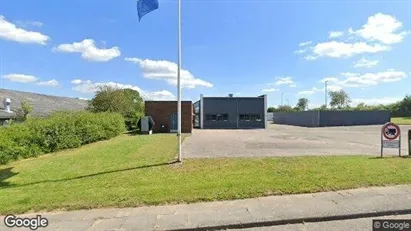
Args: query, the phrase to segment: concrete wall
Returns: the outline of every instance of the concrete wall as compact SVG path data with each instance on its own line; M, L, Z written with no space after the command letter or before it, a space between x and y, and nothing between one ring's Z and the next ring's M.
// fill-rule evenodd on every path
M317 111L306 111L302 112L274 112L273 115L273 119L275 124L293 125L297 126L312 127L318 127L319 125L319 112Z
M303 112L274 112L274 123L279 124L300 126L307 127L315 127L338 126L368 125L381 125L386 123L390 121L391 117L389 111L320 111L307 111Z
M223 129L232 128L266 128L266 117L265 113L266 109L265 102L265 97L203 97L201 108L202 109L201 113L203 117L203 122L201 127L206 129L213 128L219 128ZM240 121L239 114L256 114L260 115L261 121ZM207 115L211 115L215 114L228 114L228 118L227 121L215 121L207 120Z
M267 113L266 114L266 120L268 123L272 123L273 122L274 114L275 113L269 112Z
M322 111L320 115L320 126L342 126L365 125L381 125L387 123L385 122L390 122L391 117L389 111Z

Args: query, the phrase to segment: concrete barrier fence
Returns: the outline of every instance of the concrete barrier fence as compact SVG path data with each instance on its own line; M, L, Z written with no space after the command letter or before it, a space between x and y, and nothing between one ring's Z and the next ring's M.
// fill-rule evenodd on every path
M316 127L339 126L369 125L380 125L390 122L391 117L389 111L304 111L302 112L277 112L273 113L273 120L275 124L279 124L299 126L308 127Z

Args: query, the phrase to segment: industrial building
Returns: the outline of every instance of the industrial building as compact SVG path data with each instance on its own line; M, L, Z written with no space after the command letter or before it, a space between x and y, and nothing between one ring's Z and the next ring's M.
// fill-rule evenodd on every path
M145 116L151 116L154 122L153 133L171 133L177 132L177 101L145 101ZM193 128L193 105L191 101L182 101L182 107L181 122L182 120L181 129L181 133L191 133Z
M266 128L267 126L266 114L267 108L267 96L265 95L254 97L235 97L231 94L227 97L208 97L200 96L200 100L194 103L194 127L205 129L237 129L260 128Z

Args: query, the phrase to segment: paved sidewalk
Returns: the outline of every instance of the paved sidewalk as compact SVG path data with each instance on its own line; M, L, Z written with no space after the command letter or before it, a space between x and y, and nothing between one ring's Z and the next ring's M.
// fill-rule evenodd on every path
M204 230L229 228L254 227L298 223L305 221L311 222L366 217L385 216L399 214L411 214L411 184L398 186L375 188L369 188L320 193L266 197L251 199L205 203L186 204L148 207L113 209L100 209L63 212L44 213L40 214L49 220L49 226L43 230L188 230L200 227ZM3 221L0 225L0 230L14 230L5 227ZM24 214L25 217L34 217L38 214ZM5 217L1 217L2 222Z

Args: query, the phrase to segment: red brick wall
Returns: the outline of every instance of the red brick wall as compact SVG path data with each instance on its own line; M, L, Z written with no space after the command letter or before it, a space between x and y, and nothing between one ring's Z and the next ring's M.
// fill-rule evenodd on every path
M152 117L155 123L153 130L154 133L166 132L167 134L170 130L169 121L169 116L173 113L177 113L177 101L145 101L145 115ZM193 128L193 106L191 101L182 101L182 119L181 117L182 125L182 133L191 133ZM160 127L164 124L164 128Z

